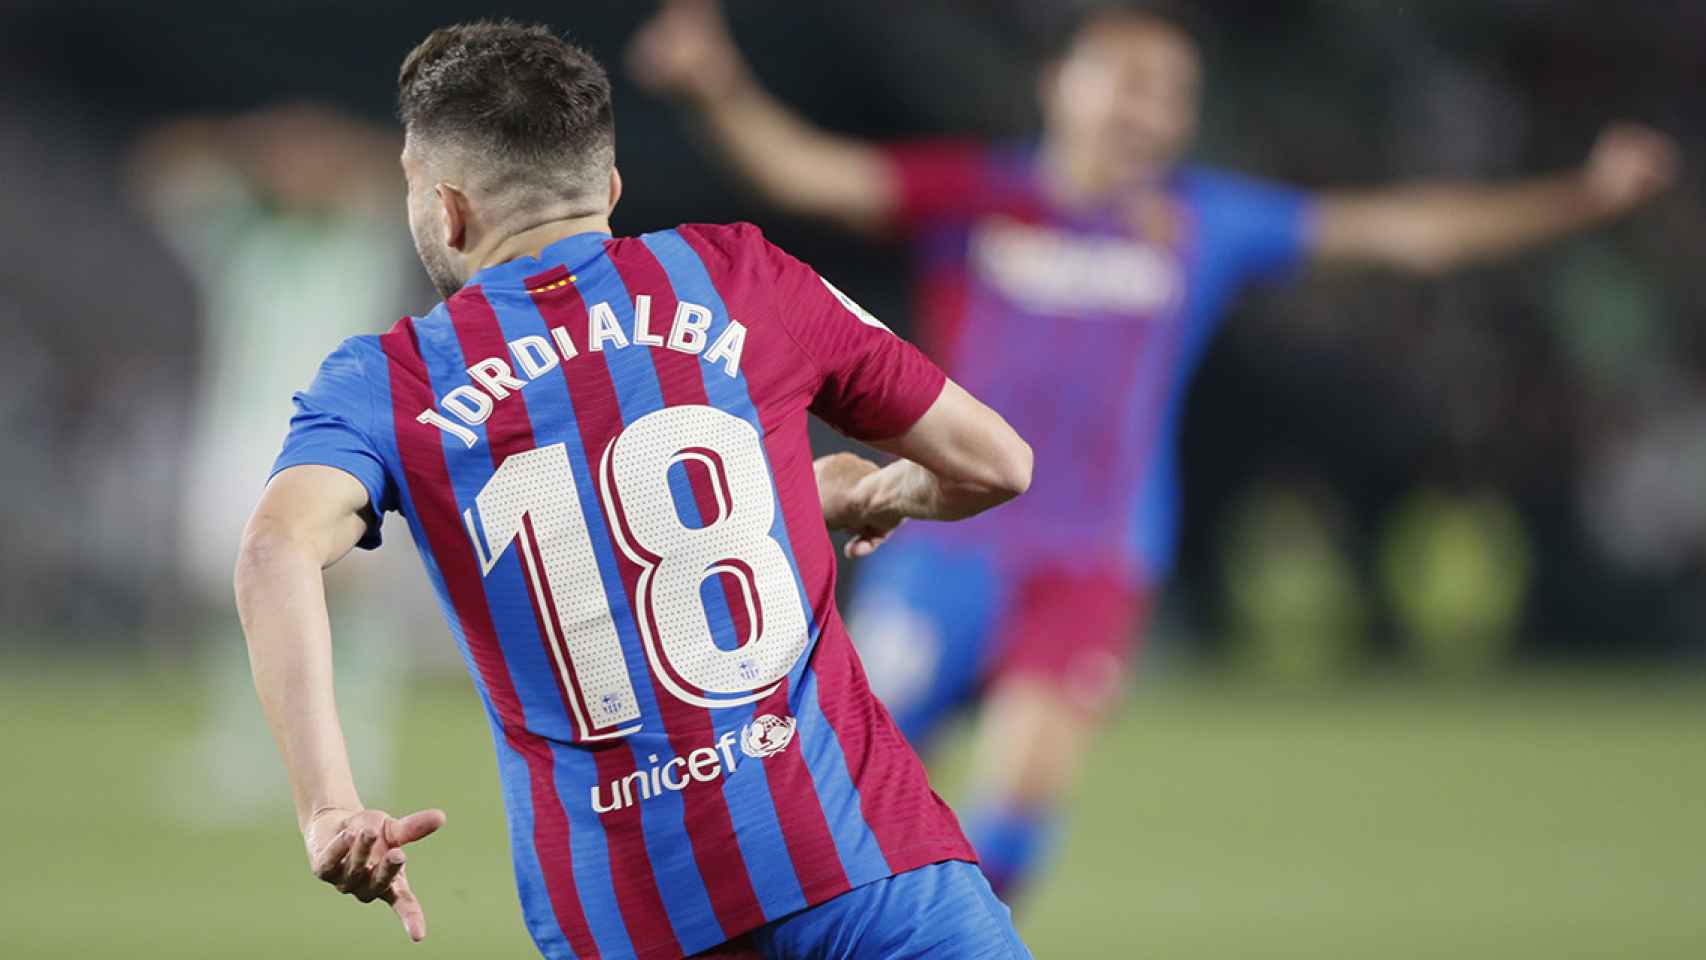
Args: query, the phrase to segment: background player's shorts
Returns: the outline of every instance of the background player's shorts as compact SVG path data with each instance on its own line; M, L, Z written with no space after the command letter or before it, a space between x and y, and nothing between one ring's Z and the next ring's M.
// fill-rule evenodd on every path
M850 630L872 685L910 741L921 747L952 712L988 686L1020 678L1039 681L1064 692L1093 712L1103 709L1117 697L1141 638L1153 591L1123 573L1069 570L1054 566L998 561L988 550L939 544L919 536L887 545L863 563L851 606Z

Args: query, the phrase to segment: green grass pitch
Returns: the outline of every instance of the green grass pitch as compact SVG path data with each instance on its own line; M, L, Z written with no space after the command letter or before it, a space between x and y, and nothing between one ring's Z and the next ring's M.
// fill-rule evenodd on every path
M1400 683L1325 694L1281 694L1232 683L1154 683L1139 689L1090 769L1059 863L1021 912L1022 927L1038 956L1226 960L1257 958L1701 958L1706 943L1706 679L1580 678L1530 680L1457 691ZM395 795L368 799L396 810L434 804L449 810L449 828L414 850L410 873L429 913L430 939L412 948L386 909L342 899L310 878L285 798L259 825L191 829L169 814L171 756L197 728L201 687L159 671L136 675L0 661L0 956L11 960L368 957L531 957L515 901L488 734L466 683L428 682L412 688Z

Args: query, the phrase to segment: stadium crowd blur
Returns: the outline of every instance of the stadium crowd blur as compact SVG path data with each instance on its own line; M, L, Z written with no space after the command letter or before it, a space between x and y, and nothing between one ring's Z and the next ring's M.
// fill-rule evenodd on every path
M1316 275L1243 301L1195 384L1185 430L1186 538L1159 643L1182 658L1223 657L1287 674L1336 674L1394 662L1466 670L1515 659L1706 660L1706 182L1706 115L1690 103L1706 84L1706 4L1682 0L1458 0L1401 4L1346 0L1201 3L1210 71L1201 158L1306 186L1533 172L1576 163L1605 121L1638 119L1678 137L1687 167L1678 189L1628 223L1531 257L1439 281ZM252 5L13 0L0 10L0 294L0 412L7 426L0 506L0 647L71 649L124 639L173 657L228 607L222 583L236 535L219 517L245 515L265 474L232 451L247 442L272 453L295 389L342 336L381 329L432 301L407 244L388 95L397 59L430 26L469 16L468 5L437 1ZM734 3L735 32L769 87L824 125L878 137L1022 133L1035 115L1026 60L1052 4L1027 2ZM909 326L901 253L778 216L736 189L668 107L626 86L618 61L645 3L481 4L480 9L562 27L612 65L622 123L620 232L638 232L688 220L750 219L896 325Z

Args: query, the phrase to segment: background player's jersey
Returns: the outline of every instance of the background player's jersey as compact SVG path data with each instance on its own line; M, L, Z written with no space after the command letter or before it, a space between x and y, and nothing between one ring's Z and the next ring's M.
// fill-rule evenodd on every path
M1176 521L1175 436L1184 390L1231 296L1248 280L1282 272L1297 262L1307 239L1308 203L1296 192L1201 168L1183 170L1166 186L1166 202L1142 209L1130 204L1076 211L1051 202L1034 147L1002 148L947 142L893 146L887 153L902 196L895 221L916 240L919 280L917 306L928 348L968 390L998 411L1033 445L1038 469L1028 494L995 514L952 525L924 525L898 534L984 547L1001 559L1109 571L1152 582L1165 573L1172 559Z
M834 555L821 515L807 438L807 408L857 438L902 434L940 394L942 373L801 264L743 226L690 226L629 240L584 233L483 273L430 315L342 345L303 395L278 467L322 463L346 470L365 484L376 513L403 512L492 722L524 911L534 939L547 957L678 957L869 881L938 860L972 858L954 820L868 688L834 605ZM378 545L377 523L362 544Z

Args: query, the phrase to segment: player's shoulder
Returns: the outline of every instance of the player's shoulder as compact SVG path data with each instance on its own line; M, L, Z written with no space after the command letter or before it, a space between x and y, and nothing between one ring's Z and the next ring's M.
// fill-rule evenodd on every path
M323 359L306 389L294 395L297 404L335 413L361 423L371 410L375 379L385 371L383 355L377 334L347 337Z
M321 362L314 380L313 393L330 389L339 392L369 391L377 384L388 382L391 374L391 364L397 363L421 377L425 377L425 368L419 349L419 333L414 326L426 318L403 317L384 333L355 335L345 338Z
M732 262L745 258L770 258L781 251L766 238L760 227L746 220L728 223L682 223L671 231L689 244L702 259L709 257Z
M775 283L807 269L802 263L767 238L761 228L751 222L740 221L728 223L684 223L664 233L691 253L725 297L738 293L745 296L765 297ZM655 253L666 246L653 240L647 240ZM665 266L669 266L666 249Z
M407 315L398 320L382 333L357 335L346 339L340 349L362 360L371 376L388 378L391 365L396 364L420 378L426 378L425 357L435 349L442 349L445 343L454 343L456 337L450 316L450 303L461 297L479 296L478 287L470 285L421 315Z
M379 334L362 334L345 338L327 356L321 366L322 375L329 374L351 377L366 377L376 362L382 362L384 354Z

